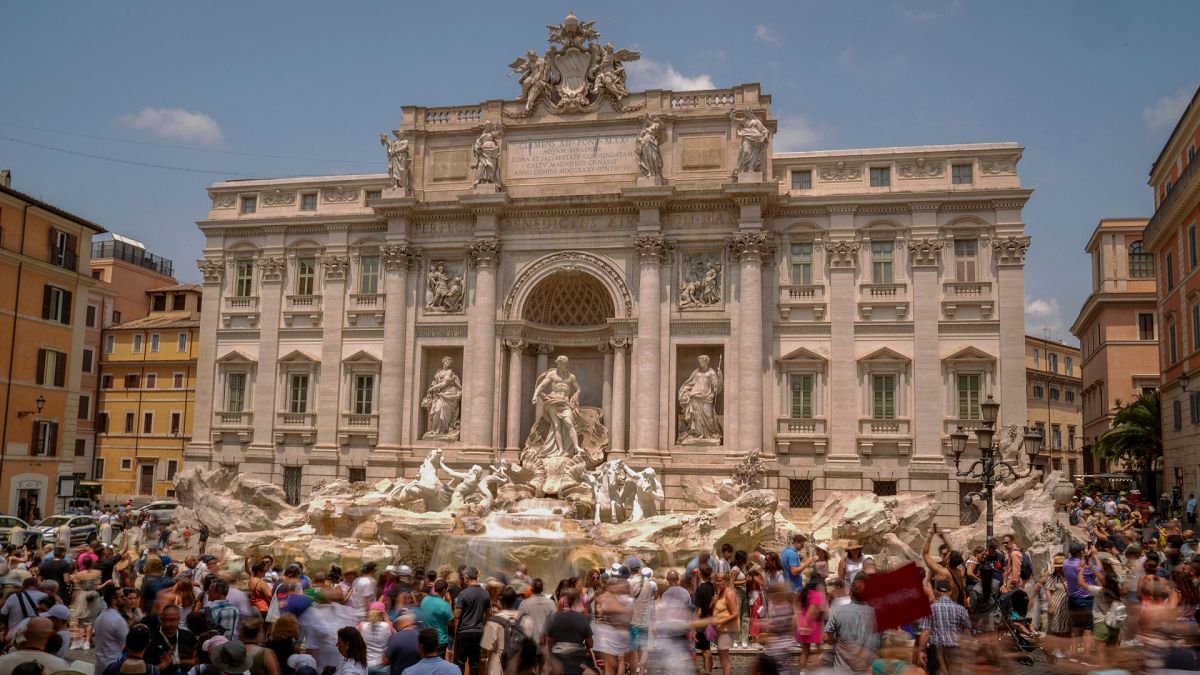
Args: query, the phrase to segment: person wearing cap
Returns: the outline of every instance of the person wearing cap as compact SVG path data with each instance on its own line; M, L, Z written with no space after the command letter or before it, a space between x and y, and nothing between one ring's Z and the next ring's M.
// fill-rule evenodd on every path
M849 589L857 575L861 572L865 561L862 544L857 541L851 540L845 545L845 555L839 563L838 576L846 585Z
M107 666L101 675L159 675L159 671L155 665L146 662L144 658L146 650L150 647L151 635L149 628L142 624L137 624L130 629L125 641L125 653L121 658Z
M952 599L953 588L950 579L941 578L934 581L934 589L937 595L935 600L930 606L930 615L919 622L921 630L917 646L917 654L921 664L927 664L932 672L960 673L959 666L961 660L958 649L960 636L970 635L972 626L969 614L963 606Z
M392 624L388 619L387 608L383 602L375 601L368 606L367 619L358 623L357 627L365 642L367 649L367 669L375 675L383 675L387 670L383 662L384 651L388 644L390 638L395 631Z
M413 585L413 568L408 565L400 565L396 570L396 579L395 584L400 593L411 592L416 590Z
M460 591L454 603L454 616L457 626L454 648L455 664L460 668L469 667L472 673L478 673L480 668L480 643L482 639L485 625L491 606L491 595L478 583L479 571L473 566L469 566L463 570L462 576L467 586Z
M630 572L630 595L633 599L633 611L630 621L630 632L631 636L629 665L631 672L637 672L638 664L643 662L645 654L649 646L651 628L654 624L657 593L657 585L654 580L643 575L643 563L638 557L631 557L625 562Z
M360 567L360 575L352 584L349 605L355 609L355 618L361 621L365 619L368 607L377 597L376 571L377 567L374 562L369 562Z
M60 636L62 641L60 646L55 655L65 659L69 650L72 646L71 634L69 625L70 619L70 611L65 605L59 604L55 604L45 611L39 614L40 617L50 620L53 626L54 632Z
M1046 631L1049 637L1049 646L1054 648L1052 655L1056 659L1067 658L1062 649L1067 648L1071 633L1071 623L1068 602L1069 595L1064 572L1065 555L1059 553L1054 556L1049 573L1042 583L1046 598Z
M13 670L18 666L34 660L42 665L44 673L54 673L68 668L68 662L56 656L45 651L48 642L55 632L53 625L49 619L34 616L29 622L25 629L25 641L16 649L0 657L0 675L12 675Z
M250 670L252 663L245 644L239 641L227 641L209 646L210 667L220 673L231 675L240 675Z

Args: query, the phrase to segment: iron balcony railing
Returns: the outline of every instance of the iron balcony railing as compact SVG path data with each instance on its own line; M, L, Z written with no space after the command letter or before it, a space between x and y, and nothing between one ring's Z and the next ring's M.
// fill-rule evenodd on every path
M173 276L173 261L147 252L143 249L124 242L112 240L108 241L94 242L92 246L92 259L109 258L120 260L155 271L166 276Z
M1200 162L1191 161L1184 170L1175 184L1158 206L1143 232L1143 240L1148 242L1152 240L1161 226L1166 213L1171 210L1199 171Z

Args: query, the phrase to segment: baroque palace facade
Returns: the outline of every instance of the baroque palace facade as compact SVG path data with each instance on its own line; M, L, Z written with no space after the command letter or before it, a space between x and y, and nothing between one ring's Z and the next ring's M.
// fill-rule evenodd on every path
M1008 143L775 153L770 98L754 83L709 92L626 91L620 61L637 59L636 52L603 47L570 15L544 55L518 59L522 97L447 108L404 107L401 127L386 138L388 173L219 182L209 187L212 209L199 225L206 237L195 430L185 464L228 467L280 485L296 501L320 481L411 477L431 448L443 447L448 464L462 466L515 458L539 412L531 402L538 376L565 355L580 385L580 405L598 410L609 432L609 456L656 468L663 478L670 510L706 507L712 483L753 450L761 449L771 487L794 509L813 508L832 491L941 492L953 523L961 490L949 454L949 432L978 424L980 401L993 394L1001 404L1000 423L1026 425L1023 297L1024 205L1031 193L1016 175L1022 148Z

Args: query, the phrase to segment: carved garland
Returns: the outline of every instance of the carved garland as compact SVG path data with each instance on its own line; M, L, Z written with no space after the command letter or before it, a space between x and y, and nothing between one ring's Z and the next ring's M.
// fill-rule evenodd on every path
M1024 264L1027 250L1030 244L1030 236L1010 236L1008 237L998 237L992 241L993 250L998 258L998 264L1005 265L1019 265Z
M213 197L212 202L212 209L224 209L233 208L236 206L237 196L233 194L221 194Z
M273 192L263 193L263 207L274 207L290 205L295 203L297 193L294 191L285 191L277 189Z
M335 189L328 189L323 191L322 195L325 202L330 203L343 203L354 202L359 199L359 190L356 189L346 190L344 186L339 186Z
M632 297L620 273L604 260L595 255L579 251L567 251L546 256L532 263L518 274L504 303L504 318L511 319L516 300L525 288L544 270L549 267L556 267L567 270L580 270L585 269L602 272L619 291L623 305L625 318L632 316Z

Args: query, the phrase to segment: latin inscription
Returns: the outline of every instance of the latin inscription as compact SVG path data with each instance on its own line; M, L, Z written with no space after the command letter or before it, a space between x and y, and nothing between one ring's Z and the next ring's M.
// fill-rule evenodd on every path
M511 180L529 178L582 176L612 174L632 174L638 171L634 136L623 135L565 139L509 141L504 155L507 161L506 178Z

